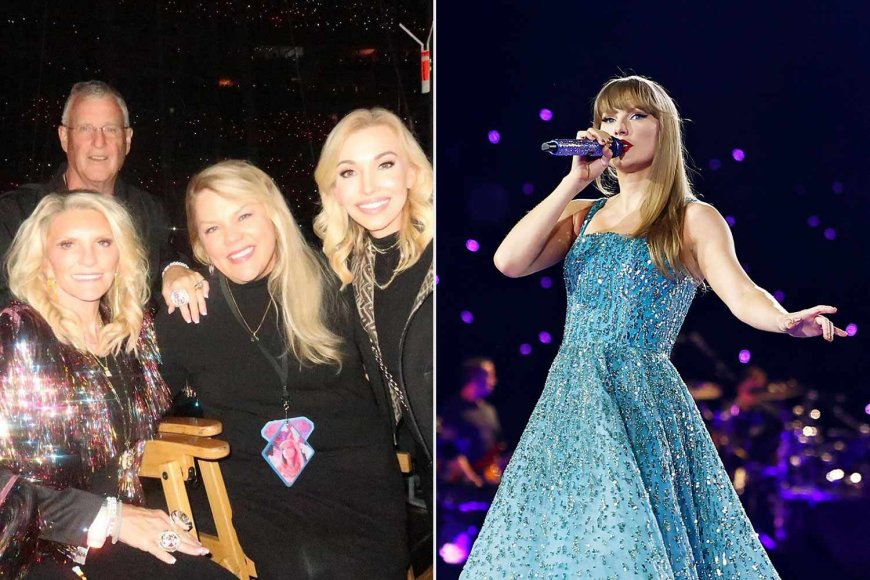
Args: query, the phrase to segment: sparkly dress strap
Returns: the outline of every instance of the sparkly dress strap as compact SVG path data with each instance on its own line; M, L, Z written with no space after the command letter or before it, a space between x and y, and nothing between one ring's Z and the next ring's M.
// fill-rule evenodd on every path
M602 198L598 200L595 200L590 208L587 212L586 217L585 217L578 236L579 237L584 235L589 223L594 215L603 207L607 200L606 198Z

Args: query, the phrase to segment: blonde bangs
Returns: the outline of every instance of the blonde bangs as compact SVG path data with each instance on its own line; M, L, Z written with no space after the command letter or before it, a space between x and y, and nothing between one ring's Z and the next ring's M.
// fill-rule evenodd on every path
M686 205L695 199L687 172L686 155L682 133L682 122L675 103L662 86L651 80L637 75L613 79L604 85L598 94L593 105L593 127L600 128L603 116L618 109L625 110L639 108L656 118L659 123L656 151L650 170L650 188L640 209L641 222L638 228L632 235L636 237L646 237L652 260L659 271L668 278L688 275L683 254L683 230ZM616 195L617 172L612 166L596 180L597 187L607 195Z

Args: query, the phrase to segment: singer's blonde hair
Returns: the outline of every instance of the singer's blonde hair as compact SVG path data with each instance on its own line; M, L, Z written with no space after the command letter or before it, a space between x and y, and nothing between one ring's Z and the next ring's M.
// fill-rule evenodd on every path
M419 144L404 123L393 113L381 108L354 110L342 119L329 134L323 147L315 172L315 179L320 193L322 208L314 222L314 230L323 241L323 251L343 286L353 282L353 274L348 267L348 258L360 259L365 249L366 230L351 219L334 195L334 187L338 171L340 150L349 137L357 131L377 126L385 126L391 129L399 139L405 157L416 170L416 181L409 189L406 204L402 211L401 224L398 237L400 258L396 270L400 272L414 265L433 238L434 228L433 187L433 171L432 166Z
M650 180L651 184L641 208L641 223L632 236L639 237L645 236L654 263L658 270L670 278L682 275L690 275L683 256L683 231L686 205L697 197L693 194L687 171L686 154L682 134L682 122L675 103L660 84L647 78L635 75L611 79L602 88L595 99L593 107L593 126L600 129L603 116L617 109L627 110L636 107L652 115L660 123L655 152L651 167ZM617 171L611 166L595 183L604 192L615 193L613 186Z

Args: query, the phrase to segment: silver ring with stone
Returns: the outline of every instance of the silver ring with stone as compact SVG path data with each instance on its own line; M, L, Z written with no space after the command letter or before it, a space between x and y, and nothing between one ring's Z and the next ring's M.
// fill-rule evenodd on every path
M190 295L186 290L182 289L178 289L171 292L170 299L171 303L176 307L180 307L186 304L190 301Z
M174 531L167 530L160 534L158 543L160 548L168 552L173 552L177 550L181 542L180 536Z
M178 510L173 510L170 514L170 518L173 524L179 528L186 532L190 532L193 527L193 523L188 515L182 511Z

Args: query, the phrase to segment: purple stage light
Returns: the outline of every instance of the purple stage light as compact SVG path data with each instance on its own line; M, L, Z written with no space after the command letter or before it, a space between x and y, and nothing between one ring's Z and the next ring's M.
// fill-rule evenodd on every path
M550 333L546 331L541 331L538 336L539 337L539 341L543 344L550 344L552 341L552 337Z
M858 333L858 328L857 324L853 323L851 323L847 325L845 329L844 329L848 336L854 336Z
M521 355L525 356L529 355L532 351L532 349L531 345L527 343L524 343L520 345L519 350Z
M439 275L435 275L435 283L437 286L440 282L440 277Z
M781 290L776 290L773 294L774 298L779 302L783 302L786 296L784 292Z
M736 218L733 216L729 215L725 217L726 222L728 223L729 227L733 228L734 227L736 223Z
M460 313L460 317L463 322L467 324L471 324L474 320L474 316L472 312L465 310Z
M844 189L843 183L838 181L834 181L832 184L832 191L837 194L839 194L843 193Z
M496 130L491 130L488 134L488 138L489 142L493 144L497 144L500 142L501 138L500 133Z
M820 224L820 219L817 215L812 215L807 218L807 223L811 228L815 228L819 226Z
M834 240L836 237L836 230L833 228L826 228L824 231L824 237L828 240Z
M540 110L539 115L540 119L546 122L552 121L553 115L552 111L546 108L544 108Z
M460 513L482 512L486 512L490 506L490 502L480 501L470 501L459 504L458 509ZM474 527L470 528L474 530Z
M714 159L709 160L708 165L711 170L716 171L720 169L722 165L722 163L720 159L714 158Z
M736 162L740 162L744 161L745 157L745 153L742 149L736 148L734 149L733 149L731 153L732 157Z
M476 240L472 239L468 239L465 245L467 250L471 252L476 252L480 249L480 245L479 244Z
M540 280L540 284L542 288L547 289L551 288L553 284L552 278L548 276L543 276Z
M870 415L870 404L869 404L865 406L865 413L868 415Z
M751 359L751 354L749 350L745 349L744 349L739 352L738 358L739 362L743 364L747 364Z
M439 554L444 562L450 564L462 564L467 560L468 552L456 544L452 543L444 543L439 550Z
M522 185L522 193L525 195L530 195L535 192L534 191L534 186L531 182L527 182Z

